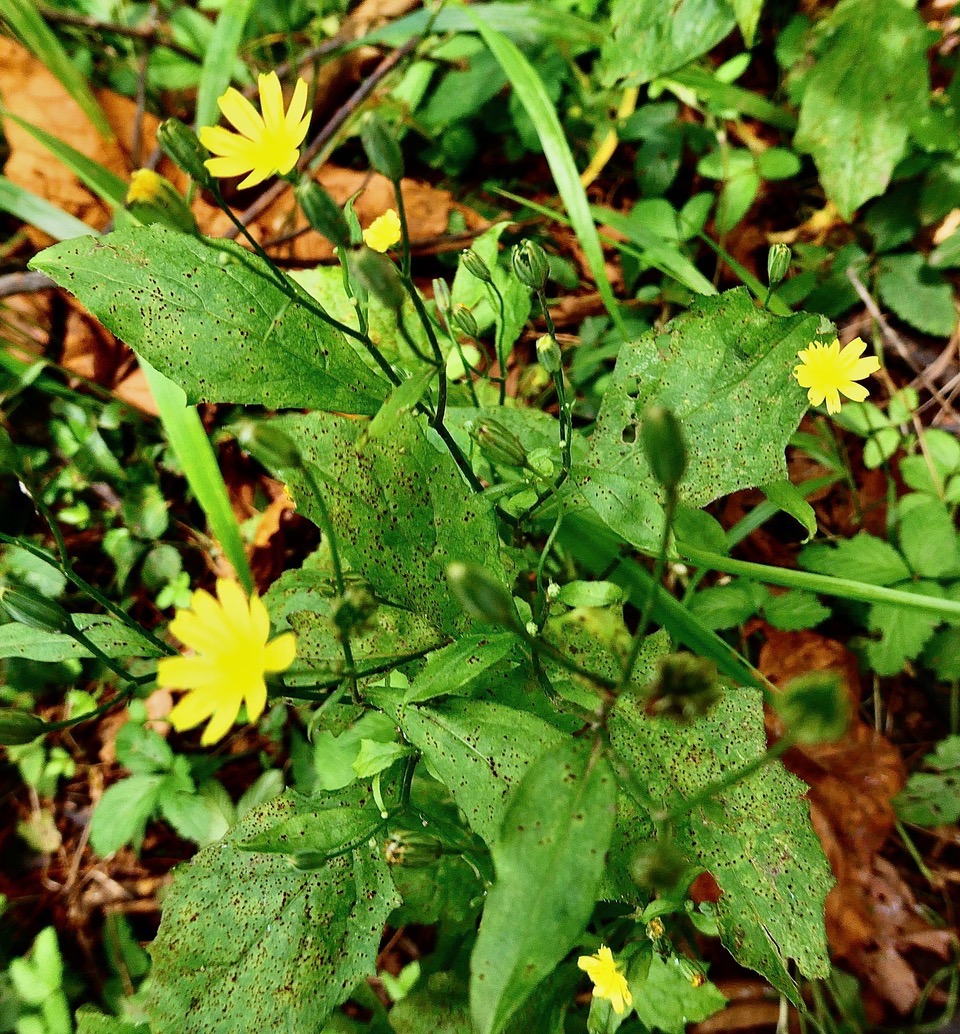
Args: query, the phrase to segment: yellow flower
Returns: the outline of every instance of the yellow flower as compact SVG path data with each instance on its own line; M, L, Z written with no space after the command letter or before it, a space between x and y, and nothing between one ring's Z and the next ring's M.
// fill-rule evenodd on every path
M609 1000L616 1015L622 1015L627 1007L632 1006L633 1000L625 977L619 970L619 966L608 947L601 945L597 953L591 956L580 956L577 963L579 968L587 973L594 985L593 997Z
M310 121L310 113L305 114L307 95L307 82L298 79L289 108L284 115L282 88L277 73L271 72L258 77L261 114L239 91L231 87L217 100L221 112L239 132L235 133L222 127L203 127L200 131L200 142L215 155L204 163L211 174L218 177L230 177L249 173L239 186L243 188L256 185L276 173L285 175L295 166L299 157L299 146L305 137Z
M811 405L818 405L826 401L827 412L831 414L839 413L841 407L840 394L858 402L864 401L868 396L868 388L856 383L881 368L877 357L860 358L867 346L858 336L841 350L837 338L829 345L815 342L799 352L800 364L792 372L801 387L808 389L808 399Z
M141 168L134 171L131 176L131 180L125 200L128 206L138 202L151 203L157 200L164 188L164 179L152 169Z
M269 643L270 620L265 606L257 594L248 597L236 583L226 579L219 579L216 586L217 600L203 589L192 593L190 609L180 609L170 624L171 631L194 652L193 656L164 658L158 662L157 681L161 687L190 690L170 712L169 721L179 731L192 728L210 717L201 739L203 745L213 744L224 736L236 719L241 703L245 701L249 720L255 721L264 710L267 695L265 673L283 671L292 664L295 654L295 636L285 632Z
M383 253L401 240L401 223L396 210L389 209L374 220L367 229L362 232L363 239L367 246L377 252Z

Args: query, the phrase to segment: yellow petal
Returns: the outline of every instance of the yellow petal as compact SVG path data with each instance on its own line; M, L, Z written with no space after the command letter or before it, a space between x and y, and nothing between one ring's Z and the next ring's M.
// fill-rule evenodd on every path
M258 139L264 133L264 121L251 103L238 91L231 86L218 100L218 104L222 113L227 119L242 135L251 139Z
M296 653L296 638L293 633L287 632L282 634L269 643L264 651L264 670L273 673L284 671L293 663Z
M220 156L236 156L249 153L252 144L248 139L222 127L203 127L200 132L200 140L203 145L214 154Z
M245 189L257 185L272 176L277 169L272 165L261 165L254 167L248 176L238 184L238 189Z
M839 393L835 387L824 394L828 414L835 414L840 412L841 404Z
M241 701L238 697L232 700L223 702L214 712L201 737L201 745L205 746L210 745L222 739L234 723L239 712Z
M843 386L839 389L841 393L851 400L858 402L863 402L869 397L869 390L864 386L852 382Z
M282 125L284 120L282 87L275 71L258 76L258 85L261 104L261 113L267 132L272 132Z
M296 148L292 148L281 156L276 157L276 162L275 171L281 175L286 175L296 164L299 157L299 152Z
M219 679L217 664L208 657L170 657L159 660L157 666L157 682L161 687L171 689L193 689L210 685Z
M252 637L258 643L266 643L270 633L270 618L264 602L257 594L253 594L249 601L249 618Z
M306 81L301 78L298 78L290 104L285 117L285 124L288 132L295 143L299 144L306 132L305 126L302 133L297 139L296 135L304 121L309 125L309 118L303 119L306 108L308 89Z
M233 636L239 639L249 639L252 634L252 626L248 598L241 587L233 580L225 578L219 578L216 583L216 591L229 627Z
M853 380L860 380L871 375L879 370L881 366L879 359L874 356L859 359L853 366L849 376Z
M170 622L169 629L174 636L191 649L204 652L214 652L224 648L224 630L203 621L193 610L180 610Z
M251 681L244 694L244 698L250 722L256 721L263 712L267 698L267 690L265 680L261 677Z
M168 715L169 722L178 731L183 731L194 727L202 722L212 714L218 704L214 695L194 691L188 694L179 701Z

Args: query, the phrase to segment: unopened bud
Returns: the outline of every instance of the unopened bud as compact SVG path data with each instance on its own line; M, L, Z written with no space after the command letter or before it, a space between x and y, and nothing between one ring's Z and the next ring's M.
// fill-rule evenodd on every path
M448 565L446 571L447 582L452 594L468 616L484 622L501 625L516 629L521 628L511 595L504 586L478 565L455 562Z
M402 179L404 172L404 163L402 153L395 134L378 116L372 114L364 123L361 129L361 140L371 166L377 171L395 183Z
M265 420L244 419L229 428L234 434L239 445L267 469L274 472L291 469L296 469L302 466L302 458L298 448L290 436L271 421Z
M655 942L661 941L665 934L665 927L661 917L654 917L646 926L646 932L649 939Z
M44 733L47 727L46 723L29 712L11 709L9 710L0 710L0 746L20 746L31 742Z
M461 253L460 260L463 266L475 277L485 283L490 284L493 282L490 270L483 258L473 248L467 248Z
M543 335L536 341L536 348L537 358L540 364L547 373L554 375L560 372L562 365L562 354L556 339L550 335Z
M646 710L649 715L669 718L682 722L691 722L708 712L721 696L716 666L709 660L686 653L665 655L659 662L657 676L649 688Z
M362 247L352 254L351 267L353 274L362 286L377 297L386 306L398 313L402 308L405 298L405 292L399 272L393 262L384 255L366 247Z
M682 478L687 466L687 454L679 421L670 410L659 406L651 406L643 414L640 434L645 456L653 474L659 484L668 489L674 489Z
M494 464L525 468L528 463L527 453L521 441L510 431L499 422L489 419L483 419L470 430L471 435L476 442L485 458Z
M210 156L193 130L178 119L171 117L160 124L156 132L157 143L163 151L181 171L192 177L200 186L209 187L213 186L213 178L203 163Z
M307 176L302 176L295 188L295 196L310 226L325 237L336 247L349 247L351 242L350 229L341 206L334 200L325 188Z
M440 278L435 278L432 283L434 298L438 311L446 316L450 311L452 303L451 295L449 287L446 281Z
M767 262L768 282L771 287L776 286L787 275L792 258L791 248L783 243L776 243L769 249Z
M0 604L12 620L28 626L50 632L71 632L75 629L67 611L57 603L27 587L0 586Z
M834 741L843 736L849 723L849 705L840 676L835 672L820 671L807 674L790 682L783 691L774 698L773 705L786 727L787 733L795 741L802 744L812 744Z
M534 241L528 239L514 247L512 254L512 264L515 275L525 285L537 291L542 291L546 283L549 271L548 259L542 247Z
M477 322L473 314L469 308L461 303L455 304L450 312L451 320L456 327L469 337L473 338L477 338L479 331Z
M332 620L339 636L342 637L356 631L362 630L368 626L378 607L377 599L365 584L350 584L345 587L343 595L333 605L331 614Z
M706 976L699 964L685 956L676 956L674 961L679 970L693 987L701 987L706 981Z
M186 233L197 234L199 230L196 221L185 199L168 179L150 169L142 168L133 172L125 200L127 210L143 225L161 225Z
M399 830L390 834L384 844L383 849L384 858L388 865L415 868L428 866L439 859L443 853L442 844L435 838L428 835L406 830Z
M668 897L679 885L690 865L688 860L671 840L650 842L640 849L632 859L630 865L630 873L634 881L642 888L656 891Z

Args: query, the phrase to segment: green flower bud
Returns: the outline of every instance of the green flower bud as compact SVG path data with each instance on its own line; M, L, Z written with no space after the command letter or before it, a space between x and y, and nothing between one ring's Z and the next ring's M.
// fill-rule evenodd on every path
M673 894L687 875L691 863L671 840L649 842L637 851L630 863L630 875L639 887L656 891L665 896Z
M334 602L331 612L333 622L339 636L348 635L355 631L361 631L368 627L378 607L378 601L366 584L347 584L343 596Z
M176 118L169 118L160 124L156 132L157 142L161 149L174 163L182 171L193 178L199 185L209 188L214 185L213 178L204 165L204 161L210 157L209 152L205 149L192 129Z
M786 244L776 243L769 249L767 262L768 282L771 287L775 286L784 279L789 269L792 259L791 249Z
M365 289L376 296L385 305L396 312L401 311L405 298L405 292L399 272L393 262L384 255L364 246L353 253L351 261L351 273Z
M446 281L440 278L436 278L432 282L435 303L439 312L445 315L449 313L452 305L451 293L448 285Z
M74 632L74 626L68 612L57 603L27 587L6 585L0 588L0 603L11 619L22 624L49 632Z
M478 565L455 562L448 565L446 571L447 582L452 594L468 616L480 621L500 625L519 630L521 626L510 594L504 586Z
M239 445L265 467L272 472L301 468L302 464L301 453L292 439L272 421L263 420L244 419L231 427Z
M470 430L471 437L476 441L482 453L491 463L523 468L527 468L528 460L526 451L520 440L499 422L489 419L483 419Z
M26 711L10 709L0 710L0 746L20 746L31 742L46 731L47 725L40 719Z
M402 179L404 172L404 163L402 153L395 134L378 116L372 114L364 123L361 129L361 140L371 166L377 171L395 183Z
M461 303L457 303L453 307L450 313L452 323L466 335L472 338L477 338L479 331L477 322L473 314L469 308Z
M687 455L680 424L672 412L664 407L652 406L644 412L641 425L641 440L648 463L654 476L660 485L668 489L674 489L682 478L687 466Z
M442 844L434 837L413 831L399 830L390 834L384 844L383 849L384 858L388 865L415 868L428 866L439 859L443 854Z
M549 335L543 335L536 341L536 352L539 363L547 373L554 375L560 372L562 365L562 354L556 339Z
M0 473L19 475L22 470L22 464L19 449L12 440L6 428L0 425Z
M295 188L295 196L310 226L325 237L336 247L349 247L351 243L350 229L341 206L332 198L325 188L305 175L300 179Z
M526 239L520 244L514 247L512 254L512 264L515 275L525 285L537 291L542 291L548 278L549 266L547 257L541 246L530 239Z
M794 680L773 701L773 706L786 726L787 734L800 744L813 744L837 740L844 735L849 724L850 714L849 702L844 691L841 678L836 672L820 671L810 673Z
M646 706L647 713L653 716L665 717L682 722L690 722L707 713L722 695L715 666L711 661L686 653L668 655L659 661L657 676L649 688Z
M679 970L693 987L701 987L706 981L706 976L701 966L695 961L685 956L675 956L674 961Z
M185 233L198 234L199 228L191 210L185 199L169 180L150 169L142 168L133 172L125 200L127 210L143 225L159 224Z
M463 266L475 277L485 283L492 284L492 276L489 268L483 258L473 248L467 248L461 253L460 260Z

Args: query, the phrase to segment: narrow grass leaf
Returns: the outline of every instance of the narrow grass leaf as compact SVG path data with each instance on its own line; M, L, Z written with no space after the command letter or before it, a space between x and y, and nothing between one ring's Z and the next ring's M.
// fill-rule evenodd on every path
M82 235L98 235L98 231L41 197L14 183L5 176L0 176L0 209L39 229L56 240L61 241Z
M219 13L204 59L199 79L196 113L196 126L198 130L203 126L214 125L218 120L217 100L230 85L232 72L253 0L228 0Z

